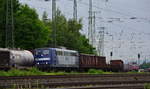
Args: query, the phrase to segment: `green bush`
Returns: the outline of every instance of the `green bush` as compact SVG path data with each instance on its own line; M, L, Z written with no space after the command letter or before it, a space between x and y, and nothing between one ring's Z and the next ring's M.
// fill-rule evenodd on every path
M40 75L42 74L45 74L45 72L43 72L34 67L28 70L30 71L27 72Z
M105 72L102 70L90 69L88 71L89 74L103 74Z
M85 73L75 72L77 71L67 72L62 71L54 72L55 71L47 72L43 72L39 70L38 69L33 67L33 68L26 70L12 69L8 71L0 71L0 76L22 76L37 75L58 75L73 74L108 74L109 73L109 74L113 72L106 72L105 72L101 70L91 69L87 70L89 71Z
M4 71L0 71L0 76L8 76L8 73Z
M150 89L150 84L145 84L144 87L144 89Z

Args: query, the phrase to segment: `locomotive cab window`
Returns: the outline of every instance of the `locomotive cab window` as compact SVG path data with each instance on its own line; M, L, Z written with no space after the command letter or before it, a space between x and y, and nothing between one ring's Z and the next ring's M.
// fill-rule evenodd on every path
M42 51L40 50L36 50L36 54L35 52L36 55L41 55L42 53Z
M49 53L49 50L43 50L43 55L49 55L50 51Z
M49 55L50 53L50 51L48 50L36 50L36 55Z

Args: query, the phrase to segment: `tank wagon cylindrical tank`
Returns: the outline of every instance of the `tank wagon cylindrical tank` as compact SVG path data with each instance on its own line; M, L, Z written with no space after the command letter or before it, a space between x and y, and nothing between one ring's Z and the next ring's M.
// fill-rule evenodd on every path
M33 66L34 62L34 58L31 52L26 50L16 50L4 49L0 49L0 68L4 68L17 67L22 67L20 66L24 67L28 67Z

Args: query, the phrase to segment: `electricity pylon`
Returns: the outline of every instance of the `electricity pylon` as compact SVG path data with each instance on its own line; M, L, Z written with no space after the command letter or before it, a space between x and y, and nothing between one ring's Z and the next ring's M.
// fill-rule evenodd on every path
M76 20L77 20L77 0L74 0L74 4L73 9L74 9L73 14L73 19Z
M88 31L88 35L89 43L92 44L92 39L91 41L92 37L92 27L93 29L92 22L92 0L89 0L89 16L88 20L89 18Z
M6 21L5 34L5 47L10 48L14 48L14 34L13 36L14 30L14 24L13 11L13 0L6 0Z
M52 43L53 47L56 47L57 43L56 42L56 0L52 0L52 23L53 21L52 26L52 34L53 32L52 37Z

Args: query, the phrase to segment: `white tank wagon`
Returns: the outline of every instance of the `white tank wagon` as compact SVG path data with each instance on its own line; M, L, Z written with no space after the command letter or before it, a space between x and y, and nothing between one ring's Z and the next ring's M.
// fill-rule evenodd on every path
M0 49L0 67L3 68L7 67L5 68L10 67L28 67L33 66L34 62L34 58L31 52L26 50L14 50L4 49Z

